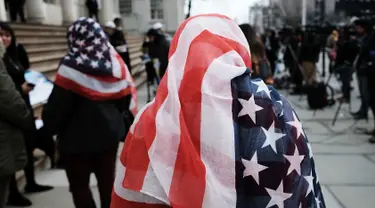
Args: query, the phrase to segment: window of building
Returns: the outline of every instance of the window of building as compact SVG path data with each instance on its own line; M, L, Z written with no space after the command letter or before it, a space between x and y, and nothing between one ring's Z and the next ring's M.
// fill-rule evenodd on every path
M164 19L163 2L163 0L153 0L149 1L151 2L151 19Z
M120 13L123 14L131 14L132 12L132 0L121 0L119 1L120 7Z

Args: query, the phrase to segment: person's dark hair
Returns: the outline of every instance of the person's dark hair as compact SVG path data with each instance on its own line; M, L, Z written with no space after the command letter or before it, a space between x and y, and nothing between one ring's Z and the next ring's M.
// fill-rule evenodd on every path
M252 54L256 54L258 56L262 58L264 58L265 54L265 49L262 42L258 40L255 32L252 26L248 24L241 24L239 26L244 34L249 44L250 48Z
M243 24L239 25L239 26L244 34L247 40L251 47L251 44L256 42L256 34L253 28L250 24Z
M122 21L121 18L116 18L112 21L114 22L116 26L120 25Z
M18 52L16 38L14 31L9 24L4 22L0 22L0 29L8 32L11 36L12 40L11 39L11 43L8 48L7 46L5 57L6 56L10 57L13 61L18 62L19 62Z

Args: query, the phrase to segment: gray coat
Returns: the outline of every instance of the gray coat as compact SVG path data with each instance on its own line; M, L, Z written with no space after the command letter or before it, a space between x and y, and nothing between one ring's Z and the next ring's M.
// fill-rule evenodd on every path
M25 148L23 133L29 128L29 124L28 119L30 119L30 113L24 101L15 86L11 78L8 74L2 61L0 58L0 176L5 176L10 175L19 170L23 169L27 159Z

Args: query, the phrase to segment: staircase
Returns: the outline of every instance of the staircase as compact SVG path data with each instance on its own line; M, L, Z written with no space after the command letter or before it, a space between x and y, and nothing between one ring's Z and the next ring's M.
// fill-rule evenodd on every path
M37 70L41 72L53 81L55 77L56 72L60 59L65 55L67 50L66 35L66 26L31 25L29 24L13 24L12 27L15 31L18 42L24 45L28 53L31 65L31 69ZM127 39L131 60L133 77L137 87L144 83L146 79L146 74L141 59L142 51L141 53L142 37L136 36L128 36ZM34 106L35 114L39 116L43 106Z

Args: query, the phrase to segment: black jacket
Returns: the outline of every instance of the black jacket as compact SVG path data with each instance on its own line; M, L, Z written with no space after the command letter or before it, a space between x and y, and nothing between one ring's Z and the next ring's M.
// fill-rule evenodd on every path
M338 44L337 52L337 56L335 61L336 67L343 66L341 65L347 64L352 65L354 62L359 52L359 48L357 42L354 40L348 40L340 44Z
M129 97L118 100L108 101L94 101L78 95L72 92L55 85L47 103L44 107L42 115L45 128L51 136L57 134L58 138L58 147L61 153L99 153L116 147L119 141L125 137L125 129L122 112L128 108L130 101Z
M129 52L126 39L124 34L121 30L117 30L111 35L110 36L110 41L111 43L115 48L119 46L124 46L127 48L126 51L127 52L122 52L118 51L118 52L124 61L125 63L128 67L130 72L131 72L131 61Z
M96 10L98 9L98 5L97 0L86 0L86 7L91 10Z
M160 35L155 41L149 43L149 54L152 58L156 58L158 59L160 63L159 73L160 78L162 78L167 68L169 60L168 59L170 43L166 38L164 35Z

